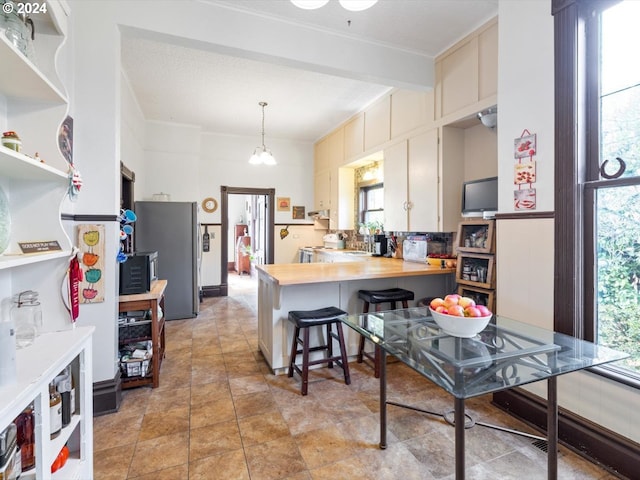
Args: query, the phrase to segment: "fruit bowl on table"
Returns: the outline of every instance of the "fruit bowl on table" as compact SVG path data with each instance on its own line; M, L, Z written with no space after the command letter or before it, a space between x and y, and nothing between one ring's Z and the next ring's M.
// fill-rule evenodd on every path
M438 312L429 307L432 318L445 333L452 336L464 338L469 338L473 337L483 330L487 326L493 315L491 314L481 317L456 316Z

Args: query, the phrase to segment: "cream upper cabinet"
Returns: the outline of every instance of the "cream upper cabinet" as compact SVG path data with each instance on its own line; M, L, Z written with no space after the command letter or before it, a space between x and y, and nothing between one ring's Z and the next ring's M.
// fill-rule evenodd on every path
M384 161L383 165L384 177L384 229L387 231L408 231L407 187L408 169L407 157L408 147L408 142L404 140L389 147L384 150Z
M381 145L390 140L391 104L391 97L388 95L378 101L370 107L364 112L364 150L367 151Z
M344 125L344 157L347 162L364 152L364 114L360 113Z
M412 130L423 126L434 120L434 94L432 89L428 92L423 92L404 90L396 90L391 95L391 140Z
M314 179L314 209L317 210L329 209L331 206L331 177L329 169L325 169L324 171L316 173Z
M478 88L479 100L492 96L497 94L498 58L498 24L496 22L480 34L478 38L478 51L479 61L478 65L479 69Z
M354 230L355 200L355 170L352 168L338 168L331 173L331 197L330 228L342 230Z
M440 231L438 201L439 196L438 173L438 132L436 128L409 139L408 150L408 191L409 213L409 231Z
M436 75L435 98L435 110L436 118L443 118L461 111L497 94L497 77L498 69L497 65L498 49L498 23L497 18L490 21L478 30L459 42L436 59L435 69Z
M328 146L327 144L328 158L328 167L332 170L343 165L345 161L344 150L344 129L341 127L330 134L327 138Z
M445 232L454 231L460 218L460 186L462 182L462 171L464 144L460 137L458 129L454 129L449 141L451 145L447 152L442 149L438 140L438 129L433 129L412 137L405 141L399 142L384 150L384 198L385 230L411 232Z
M328 170L330 165L329 158L329 145L328 138L325 138L318 142L314 146L314 171L316 174L323 171Z
M439 146L439 174L438 207L440 219L440 231L451 232L457 231L458 224L461 219L461 194L465 168L465 129L444 126L441 130Z

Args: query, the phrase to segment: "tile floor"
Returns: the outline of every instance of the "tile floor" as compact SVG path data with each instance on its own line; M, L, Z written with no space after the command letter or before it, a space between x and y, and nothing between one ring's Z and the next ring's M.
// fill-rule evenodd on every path
M340 368L316 370L307 397L301 397L299 379L270 373L258 350L255 285L249 278L230 275L230 296L225 298L206 298L196 319L167 322L167 353L162 368L159 388L142 387L125 391L120 411L94 418L95 478L101 480L148 479L326 480L369 479L373 480L454 479L454 429L437 418L389 406L389 447L385 450L378 449L378 384L369 368L354 362L350 364L352 385L345 386ZM546 453L532 445L531 439L477 426L467 431L467 478L474 480L495 479L546 479ZM443 411L452 408L451 398L403 365L394 362L388 366L390 399ZM614 479L612 475L561 447L558 477L563 480ZM485 397L467 402L468 411L484 421L527 431L527 427L493 407Z

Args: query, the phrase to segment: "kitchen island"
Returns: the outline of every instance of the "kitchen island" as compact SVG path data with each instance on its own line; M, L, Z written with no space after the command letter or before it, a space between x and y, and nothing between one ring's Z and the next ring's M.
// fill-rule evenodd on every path
M455 290L455 268L441 268L422 263L407 262L397 259L378 257L370 257L365 261L338 263L306 263L263 265L257 265L258 277L258 335L259 347L273 373L285 373L288 365L293 329L288 319L288 312L292 310L310 310L331 306L337 307L351 314L361 313L363 306L357 294L359 289L371 289L404 288L414 292L416 300L409 306L413 306L424 297L442 296ZM353 331L345 332L348 355L355 358L359 336Z

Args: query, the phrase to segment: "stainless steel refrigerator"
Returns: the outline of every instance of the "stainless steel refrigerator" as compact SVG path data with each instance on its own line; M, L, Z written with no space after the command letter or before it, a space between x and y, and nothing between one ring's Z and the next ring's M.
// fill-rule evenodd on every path
M164 313L166 320L197 317L199 309L199 299L198 268L200 252L198 219L196 202L144 201L135 202L134 210L138 219L134 224L134 243L136 252L151 251L158 251L158 278L168 280L165 292Z

